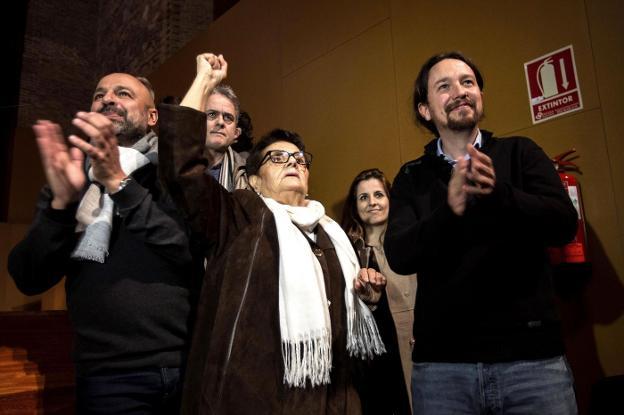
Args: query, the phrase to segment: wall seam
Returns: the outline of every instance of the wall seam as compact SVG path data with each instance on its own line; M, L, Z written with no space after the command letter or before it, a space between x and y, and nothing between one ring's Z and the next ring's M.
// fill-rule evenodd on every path
M603 138L608 166L611 192L612 193L615 206L615 212L618 229L618 237L617 239L620 245L620 252L624 253L624 247L621 236L622 228L622 219L618 202L617 194L613 177L614 177L614 173L611 153L607 136L608 132L604 114L603 107L599 77L598 67L596 63L596 57L589 12L588 1L584 0L583 2L585 13L588 36L589 37L591 60L593 66L595 77L596 92L597 94L600 112L600 117L604 136Z
M396 137L397 141L398 150L399 158L398 162L399 168L405 162L403 153L402 148L402 135L400 119L399 115L401 112L399 108L399 96L398 81L397 66L395 48L394 30L392 18L392 4L390 1L389 6L389 15L390 35L392 59L393 66L394 80L395 89L394 91L396 111L395 112L395 119L398 136Z

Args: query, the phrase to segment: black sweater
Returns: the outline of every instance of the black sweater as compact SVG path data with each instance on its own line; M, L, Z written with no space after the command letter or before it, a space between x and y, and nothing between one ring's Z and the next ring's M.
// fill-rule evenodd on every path
M50 288L66 275L67 306L75 333L74 356L78 374L83 375L120 370L166 367L179 367L183 364L188 342L190 306L190 256L187 238L184 229L177 220L171 203L160 194L155 165L147 165L133 173L133 178L124 189L112 195L117 213L114 217L108 256L103 264L69 259L77 241L75 213L76 204L64 210L56 210L50 207L52 196L50 189L46 187L40 193L35 220L25 238L10 253L8 264L9 271L21 291L29 295L39 294Z
M416 342L413 353L413 361L464 362L493 362L551 357L563 353L557 316L552 299L551 274L545 247L565 243L574 236L576 229L576 212L560 181L550 160L534 142L524 137L496 138L486 131L482 131L482 151L492 159L497 181L493 193L483 198L470 197L463 217L456 216L447 204L447 190L452 168L443 158L436 155L436 140L430 141L423 156L404 165L395 179L391 195L389 224L385 239L385 250L390 266L399 274L418 273L419 285L415 308L414 334Z

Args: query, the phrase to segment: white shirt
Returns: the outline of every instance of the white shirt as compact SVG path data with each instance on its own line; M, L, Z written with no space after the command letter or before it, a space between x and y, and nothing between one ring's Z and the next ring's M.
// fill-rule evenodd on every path
M438 138L437 143L437 150L436 152L438 156L443 156L446 161L453 166L457 163L457 161L445 153L442 148L442 143L441 138ZM478 133L474 141L473 146L478 149L482 146L482 135L480 130L478 130ZM467 154L464 157L465 160L469 160L471 155Z

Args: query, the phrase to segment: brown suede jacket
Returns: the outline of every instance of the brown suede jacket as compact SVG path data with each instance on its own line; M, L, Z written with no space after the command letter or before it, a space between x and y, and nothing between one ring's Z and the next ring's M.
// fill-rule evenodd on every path
M251 190L239 190L229 193L205 172L207 162L203 155L206 121L203 113L184 107L161 105L159 109L160 116L159 149L161 179L182 211L193 232L192 239L195 252L201 252L207 260L206 272L199 302L197 319L187 367L182 412L208 414L358 414L362 411L356 382L358 377L357 363L348 356L346 349L346 318L344 302L344 282L337 256L327 234L319 226L316 245L323 253L318 257L325 276L326 294L331 303L333 365L330 385L313 388L291 388L284 384L279 321L278 289L279 249L274 217L261 199Z

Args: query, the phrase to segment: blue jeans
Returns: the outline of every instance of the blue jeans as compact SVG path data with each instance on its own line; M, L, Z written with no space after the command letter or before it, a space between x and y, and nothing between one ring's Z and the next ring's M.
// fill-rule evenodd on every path
M538 414L561 415L577 414L577 410L572 375L566 360L563 356L542 360L517 361L491 364L477 363L413 363L412 379L413 414L455 415L460 414Z
M77 401L76 405L78 414L175 414L179 413L181 390L180 368L156 368L155 369L80 377L77 377L76 387Z

